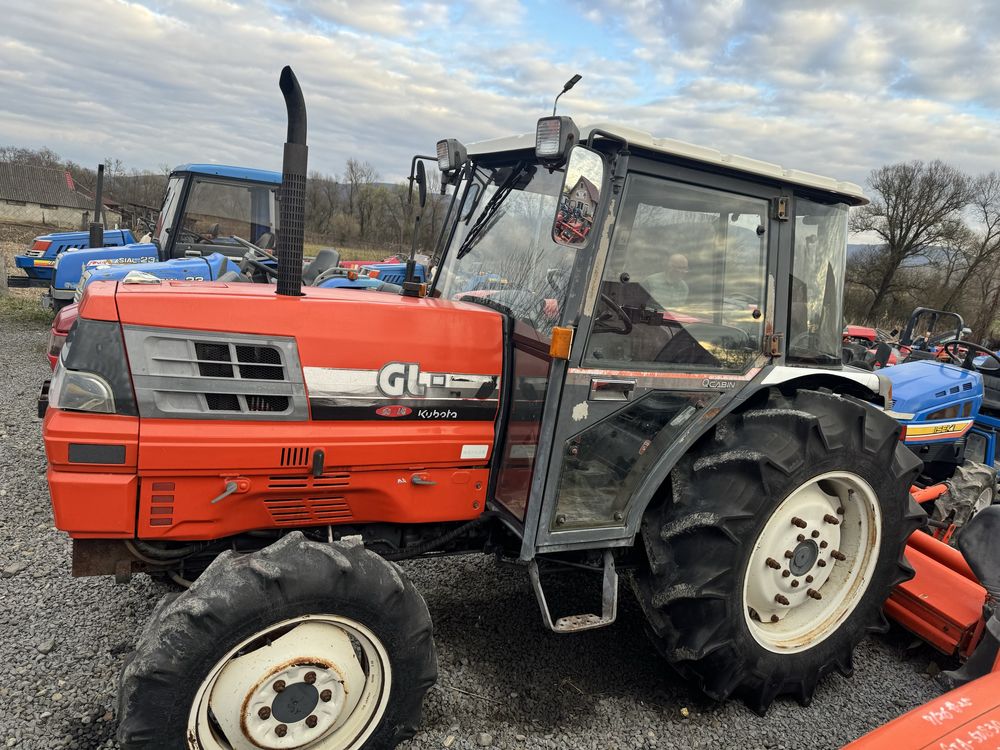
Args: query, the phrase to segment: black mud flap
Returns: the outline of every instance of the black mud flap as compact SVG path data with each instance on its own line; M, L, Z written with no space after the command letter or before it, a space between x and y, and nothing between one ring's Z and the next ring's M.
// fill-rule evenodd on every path
M46 412L49 404L49 392L51 380L47 378L42 383L37 402L37 412L39 418L44 418Z

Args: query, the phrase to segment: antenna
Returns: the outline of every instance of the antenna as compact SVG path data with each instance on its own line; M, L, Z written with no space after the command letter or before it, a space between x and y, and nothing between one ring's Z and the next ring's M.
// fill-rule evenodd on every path
M582 79L582 75L578 74L574 74L574 76L565 83L563 89L557 96L554 102L552 117L556 115L556 108L559 98L565 93L571 89Z

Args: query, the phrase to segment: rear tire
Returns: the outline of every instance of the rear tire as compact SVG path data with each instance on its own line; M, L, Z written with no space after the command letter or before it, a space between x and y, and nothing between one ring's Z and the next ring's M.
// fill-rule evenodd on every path
M320 750L391 749L416 731L424 695L436 679L437 671L430 616L423 599L396 567L358 544L309 542L296 531L257 553L236 555L228 552L219 556L187 591L158 608L121 675L118 740L124 750L189 748L216 750L232 746L274 748L308 746Z
M969 461L957 466L952 477L945 482L948 488L948 494L935 500L932 515L933 520L947 524L953 524L957 530L966 524L971 517L995 501L997 474L996 470L984 464ZM954 546L955 534L950 543Z
M787 398L773 391L764 407L728 417L689 451L672 472L671 496L648 510L641 527L650 566L633 580L659 650L680 671L716 700L739 694L757 713L764 713L778 695L791 694L807 705L821 676L835 669L850 675L853 649L866 633L889 627L880 609L893 587L914 574L902 556L906 540L925 516L908 491L921 463L898 442L899 424L861 400L804 389ZM842 548L843 559L831 557L834 545Z

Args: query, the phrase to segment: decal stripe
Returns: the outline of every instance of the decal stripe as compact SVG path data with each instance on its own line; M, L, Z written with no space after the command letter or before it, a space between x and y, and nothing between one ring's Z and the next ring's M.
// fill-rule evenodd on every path
M453 400L449 401L416 399L410 400L394 400L386 399L362 405L355 402L346 404L338 400L322 398L310 398L311 419L322 421L344 420L355 421L479 421L492 422L497 416L497 400L492 400L477 402L473 400ZM409 409L408 414L404 408L397 411L398 416L386 416L377 412L384 410L386 406L403 406Z

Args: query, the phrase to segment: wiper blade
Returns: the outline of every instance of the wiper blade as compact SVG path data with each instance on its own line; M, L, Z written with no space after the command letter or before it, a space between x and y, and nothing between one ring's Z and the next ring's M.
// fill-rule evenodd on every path
M520 162L512 170L507 178L490 199L464 239L457 253L457 259L461 259L471 251L488 229L492 227L499 216L499 209L512 191L516 182L525 170L526 166L525 162Z

